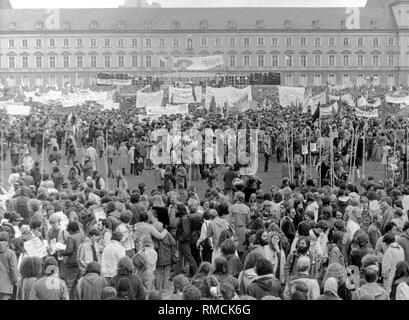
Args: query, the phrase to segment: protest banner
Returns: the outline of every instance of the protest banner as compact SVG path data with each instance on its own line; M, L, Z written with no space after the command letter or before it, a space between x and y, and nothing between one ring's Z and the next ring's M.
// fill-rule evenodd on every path
M31 107L29 106L13 104L10 104L6 106L6 108L7 114L12 115L26 116L30 115L30 113Z
M301 87L292 87L278 86L279 92L279 97L280 105L285 108L290 106L293 105L304 102L305 88Z
M165 115L169 116L170 115L180 114L183 115L188 114L188 104L178 105L169 105L169 103L166 107L156 106L147 106L146 109L147 116L150 118L158 118Z
M178 70L199 71L203 71L211 69L220 66L224 65L223 55L213 55L215 56L199 57L187 57L173 58L173 63L174 67Z
M398 97L386 96L386 103L399 104L408 104L409 106L409 96L403 97Z
M138 91L137 93L136 102L136 107L139 108L155 107L159 107L163 104L162 103L164 91L162 89L161 91L150 93L146 93Z
M360 109L356 108L355 110L356 116L364 118L377 118L379 117L378 110L379 109L375 109L371 111L364 111Z
M199 103L201 102L202 94L202 88L200 87L195 87L194 90L194 96L193 93L193 89L191 88L179 88L169 87L169 100L173 104Z

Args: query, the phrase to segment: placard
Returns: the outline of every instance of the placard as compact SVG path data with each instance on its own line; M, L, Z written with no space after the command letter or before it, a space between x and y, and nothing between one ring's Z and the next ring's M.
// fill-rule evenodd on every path
M307 155L308 153L308 146L307 145L303 145L302 148L302 153L303 155Z
M317 152L317 144L315 143L310 143L310 148L311 152Z

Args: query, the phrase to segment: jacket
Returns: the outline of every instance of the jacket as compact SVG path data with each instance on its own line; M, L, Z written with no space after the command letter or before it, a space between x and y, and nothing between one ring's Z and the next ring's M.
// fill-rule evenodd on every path
M328 265L332 264L333 263L339 263L341 266L346 267L346 262L343 254L337 245L333 243L329 243L327 244L328 250Z
M396 300L396 295L398 286L402 283L407 283L409 285L409 276L397 279L393 284L392 284L390 296L390 300Z
M94 261L92 246L92 242L87 237L84 242L79 246L77 254L77 260L79 268L81 274L84 274L87 266L90 262ZM97 258L96 262L100 263L101 260L99 248L95 245L94 245Z
M112 277L116 275L118 262L123 257L127 255L124 248L118 241L112 240L106 247L105 247L101 256L101 275L104 277Z
M286 285L283 296L285 300L290 300L291 296L295 289L295 285L298 283L302 283L308 287L308 291L307 296L308 296L308 300L316 300L320 295L320 288L317 280L311 276L307 274L301 273L298 274L289 278L288 282Z
M5 294L12 294L14 285L17 283L18 278L17 263L17 259L15 254L13 250L9 249L8 243L3 240L0 244L0 293Z
M275 275L269 274L267 275L259 276L252 280L248 286L246 290L246 294L256 298L257 300L261 300L263 297L268 295L278 297L282 297L282 290L280 281L273 276Z
M409 230L406 230L405 232L401 234L399 238L397 239L397 243L403 248L406 262L408 262L409 264Z
M40 279L35 282L31 291L30 294L29 300L69 300L69 296L67 287L65 282L57 277L52 277L54 276L48 277L47 276ZM53 282L53 289L48 285Z
M162 267L167 266L172 264L172 257L176 249L176 242L175 240L170 233L167 233L165 237L161 240L157 240L156 243L156 249L158 256L158 258L156 264L157 267Z
M207 230L207 237L212 237L212 241L214 249L214 250L218 248L218 243L220 234L223 230L227 230L229 226L229 223L224 219L219 217L215 217L210 223Z
M75 233L70 235L67 240L66 249L62 254L64 256L68 256L66 263L67 268L73 268L78 267L77 255L80 245L84 242L85 238L85 237L82 233L78 232Z
M384 255L382 259L382 274L384 281L384 288L389 292L391 291L392 281L395 274L396 268L397 263L405 260L404 251L397 242L395 242L390 244Z
M191 240L190 238L191 232L191 223L189 217L185 215L179 219L176 230L176 240L180 243L186 243L190 244Z
M196 212L197 213L189 214L188 217L190 221L191 230L190 237L191 244L196 244L196 243L200 237L201 227L203 223L203 219L201 215L200 214Z
M296 251L294 251L289 254L285 263L284 269L284 273L285 281L287 281L288 280L290 276L292 276L296 275L297 271L297 263L300 256L300 254ZM316 277L318 273L318 269L320 265L321 259L322 261L321 256L317 255L319 254L314 254L310 252L306 253L310 259L311 264L310 271L310 275L314 277Z
M145 290L141 281L138 276L132 274L130 275L126 275L114 276L111 280L109 285L112 287L117 288L120 279L127 278L130 280L131 285L131 289L129 295L129 300L144 300L146 299L146 295Z
M101 300L102 290L109 285L108 284L105 279L96 273L89 273L79 279L76 289L75 296L74 294L76 300Z
M246 270L241 271L238 278L240 291L240 295L245 295L247 288L253 279L257 278L257 275L254 268L251 268Z
M386 290L376 283L366 283L354 292L352 296L352 300L360 300L364 296L373 296L375 300L390 300L389 296Z

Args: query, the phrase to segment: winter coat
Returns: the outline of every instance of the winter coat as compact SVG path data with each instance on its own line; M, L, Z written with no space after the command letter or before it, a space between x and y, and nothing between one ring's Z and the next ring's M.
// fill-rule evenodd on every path
M138 276L132 274L130 275L124 275L114 276L111 280L109 285L112 287L117 288L120 279L126 278L130 280L131 285L131 289L129 295L129 300L144 300L146 299L146 295L145 290L141 281Z
M275 275L269 274L267 275L259 276L252 280L248 286L246 290L246 294L250 296L254 297L258 300L261 300L265 296L269 296L282 297L282 290L280 281L273 276Z
M128 155L128 150L125 146L121 146L118 150L118 157L119 155L118 164L118 168L120 169L124 169L127 167Z
M308 291L307 296L308 296L308 300L315 300L319 297L320 293L320 288L317 280L313 277L307 274L301 273L297 274L297 275L290 277L286 285L283 296L285 300L290 300L291 296L291 295L295 289L295 285L298 283L303 283L308 287Z
M179 219L176 230L176 239L179 243L190 244L191 242L190 236L191 232L191 223L189 217L185 215Z
M79 280L76 288L75 297L76 300L101 300L102 290L109 285L104 278L97 273L88 273L81 278Z
M84 242L85 238L85 237L82 233L78 232L77 232L73 234L72 234L68 237L66 246L66 250L62 252L63 257L64 256L68 256L66 263L67 268L73 268L78 267L77 255L80 245Z
M245 295L247 288L251 282L251 281L257 277L257 273L255 272L255 268L251 268L246 270L241 271L238 278L240 290L240 295Z
M18 282L17 287L16 300L29 300L29 297L32 289L35 283L38 279L34 277L30 277L32 278L20 278Z
M394 278L397 263L405 260L404 250L400 246L398 243L395 242L390 244L384 255L382 259L382 274L384 281L384 287L388 293L390 293L392 284L393 276Z
M106 247L105 247L101 256L101 275L104 277L112 277L116 275L117 271L117 267L118 263L121 258L127 256L124 248L118 241L112 240Z
M390 300L389 296L386 290L376 283L372 282L374 283L367 283L363 285L353 293L352 298L352 300L361 300L362 295L363 296L370 296L374 297L375 300Z
M157 268L162 267L173 264L172 263L172 257L176 249L176 242L172 235L168 232L165 237L161 240L156 241L156 252L157 250L158 258L156 264Z
M17 282L18 279L17 260L15 252L9 248L8 243L3 240L0 244L0 294L12 294L14 286Z
M90 262L94 261L92 246L91 242L88 238L79 246L77 254L77 260L79 268L81 274L84 274L87 266ZM100 263L100 251L98 247L99 246L94 245L97 258L96 262Z
M215 251L218 247L218 243L220 235L220 234L223 230L227 230L229 226L229 223L224 219L219 217L215 217L210 223L208 227L207 233L207 237L212 237L212 241Z
M409 264L409 230L408 230L404 232L403 232L397 240L397 242L403 249L404 251L405 259Z
M69 300L69 296L67 287L65 282L57 277L52 276L48 277L47 276L40 279L35 282L32 289L30 293L29 300ZM53 283L53 287L51 289L49 285L51 283Z
M248 206L244 204L240 203L235 203L237 204L233 204L230 208L230 211L232 215L234 224L235 232L238 238L238 249L236 249L240 252L244 252L244 248L243 245L245 242L246 238L247 226L249 222L249 216L250 210Z

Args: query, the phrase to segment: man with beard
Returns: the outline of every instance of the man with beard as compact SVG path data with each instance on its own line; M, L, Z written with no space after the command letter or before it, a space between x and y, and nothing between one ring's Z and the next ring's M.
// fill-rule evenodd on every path
M318 255L314 253L310 252L310 241L307 237L303 237L298 240L296 246L296 250L290 253L287 258L286 262L284 266L284 273L286 282L290 276L296 275L297 271L297 261L302 257L308 257L310 260L310 264L309 273L311 276L315 276L317 272L316 267L318 263Z

